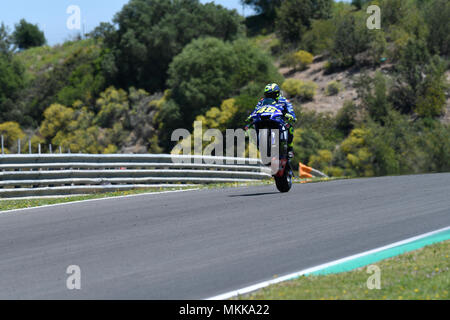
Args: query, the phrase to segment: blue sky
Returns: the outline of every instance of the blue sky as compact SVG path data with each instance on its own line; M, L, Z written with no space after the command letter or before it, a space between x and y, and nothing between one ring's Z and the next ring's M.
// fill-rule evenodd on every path
M81 9L81 21L86 31L89 32L101 22L106 22L111 21L115 13L119 11L129 0L12 0L8 1L2 0L0 3L0 21L9 26L12 32L15 24L23 18L29 22L36 24L43 30L47 39L49 45L53 45L64 42L79 32L67 29L67 21L70 16L66 11L69 6L76 5ZM239 0L215 0L214 2L229 8L237 9L239 13L243 14L243 9ZM252 13L251 9L247 7L244 12L246 15ZM210 0L201 0L202 3L212 2Z

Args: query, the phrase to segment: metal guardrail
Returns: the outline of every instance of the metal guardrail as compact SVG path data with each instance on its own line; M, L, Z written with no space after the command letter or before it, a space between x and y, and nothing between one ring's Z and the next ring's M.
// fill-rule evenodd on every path
M182 186L191 186L201 184L236 182L248 182L271 178L270 170L263 166L259 159L220 157L157 155L127 155L123 154L105 155L75 154L36 154L26 155L14 154L12 155L0 155L0 198L76 194L125 190L141 188L164 188Z

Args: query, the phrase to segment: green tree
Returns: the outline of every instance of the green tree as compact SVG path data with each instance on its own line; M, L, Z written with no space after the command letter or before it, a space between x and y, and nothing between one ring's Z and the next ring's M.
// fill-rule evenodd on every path
M170 66L169 73L170 77L168 83L170 88L173 88L173 98L183 109L181 110L183 118L188 117L187 123L190 125L193 121L196 115L203 113L210 108L214 106L219 105L221 101L231 94L236 87L234 74L238 65L238 58L233 51L233 46L218 39L214 38L203 39L195 40L184 49L181 54L176 57Z
M446 92L449 87L445 75L445 64L439 57L435 56L431 60L426 70L426 75L420 87L419 93L417 96L414 110L420 117L427 118L439 117L443 114L446 103Z
M396 109L407 114L416 111L420 116L427 117L439 116L442 112L445 102L445 92L448 85L445 78L445 64L439 56L430 57L426 42L422 40L413 39L409 40L396 67L397 73L395 84L392 89L390 94L390 98L393 102Z
M44 45L46 41L44 34L37 25L34 25L24 20L26 19L21 19L19 23L15 25L15 30L12 36L14 42L18 47L18 48L23 50Z
M105 81L103 73L101 69L101 63L102 59L100 51L98 47L89 43L87 43L81 50L77 51L70 57L66 61L63 68L57 71L69 73L62 81L63 86L56 94L56 101L62 104L69 105L73 104L77 99L87 103L94 101L94 97L104 89L105 85Z
M9 57L4 54L0 54L0 121L13 120L20 121L22 116L15 103L19 97L20 91L24 86L24 67L13 57Z
M450 2L447 0L435 0L433 1L429 1L427 7L425 11L425 20L429 27L428 45L432 53L437 53L443 55L450 55L450 23L448 22L450 15Z
M410 40L407 45L405 49L397 67L401 77L411 88L412 92L416 92L418 90L419 86L422 81L426 66L429 62L430 56L428 49L425 42L418 40Z
M22 117L19 108L17 108L16 104L20 91L25 86L24 73L25 71L23 66L16 58L13 54L14 48L8 30L4 24L0 24L0 29L0 122L11 120L20 121Z
M352 101L345 101L344 104L343 108L341 108L338 112L336 116L336 125L337 129L344 133L347 136L355 127L355 125L357 121L356 119L358 110L358 106Z
M172 96L176 103L180 106L179 113L185 125L190 126L197 115L202 114L212 107L220 105L221 101L239 93L239 90L251 82L257 83L261 85L268 82L281 82L282 78L272 63L271 59L264 53L245 40L239 40L232 43L227 43L215 38L196 39L184 49L181 54L176 57L170 67L169 72L170 78L168 83L172 90Z
M334 66L343 67L353 65L356 61L356 55L366 50L371 38L365 23L365 19L362 14L360 12L353 14L346 14L342 17L338 19L332 47L330 60Z
M332 0L284 0L277 12L276 29L278 34L284 42L297 43L301 41L304 34L310 27L313 19L327 19L331 17L332 6L333 2Z
M161 91L166 85L168 67L174 57L180 53L184 47L194 39L205 36L211 36L226 40L233 40L243 33L242 17L235 11L231 11L212 3L202 4L197 0L183 0L179 1L169 0L132 0L114 17L114 22L117 27L115 32L107 31L104 43L107 50L103 67L115 85L122 88L133 86L139 88L144 88L152 92Z
M102 40L108 37L112 36L112 35L115 31L115 30L114 26L110 23L101 22L92 32L88 34L89 37L94 39L97 40Z
M426 156L425 166L423 172L450 172L450 126L437 121L434 121L432 126L424 130L424 132L421 146Z
M358 95L361 100L361 105L367 112L367 113L372 120L383 125L389 112L393 108L389 99L388 85L386 79L381 72L377 72L373 78L366 74L362 74L356 84Z
M369 46L368 51L370 62L371 65L377 66L381 64L382 62L382 58L386 57L387 45L386 39L383 31L381 30L375 30L373 33L373 39L370 43Z

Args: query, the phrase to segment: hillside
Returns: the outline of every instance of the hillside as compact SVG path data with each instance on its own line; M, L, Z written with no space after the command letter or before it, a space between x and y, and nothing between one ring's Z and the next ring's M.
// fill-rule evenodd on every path
M318 85L318 89L313 101L305 102L301 104L303 109L321 113L324 112L336 115L340 109L344 106L345 101L353 101L356 103L361 103L354 85L354 80L366 72L369 76L373 77L376 71L381 71L385 74L389 75L392 65L386 64L374 70L373 68L365 68L351 67L345 70L332 73L327 73L325 66L327 61L321 56L315 56L313 62L306 70L298 71L288 67L279 67L280 73L287 79L297 79L307 81L312 81ZM338 81L342 86L342 90L336 95L328 95L326 92L327 85L333 81ZM450 124L450 95L447 94L445 111L441 118L441 122ZM450 71L446 71L446 79L450 84Z
M330 112L335 116L343 106L345 101L358 101L358 96L353 84L353 77L358 76L360 73L351 69L346 70L330 74L327 74L325 68L326 60L324 60L322 56L316 56L313 63L304 71L294 71L290 68L286 67L282 67L279 69L286 79L297 79L307 81L312 81L319 86L313 101L301 103L304 109L319 112ZM327 95L326 92L327 85L333 81L337 81L342 85L342 90L336 95Z
M299 120L294 127L294 163L304 162L332 176L369 176L446 171L450 170L450 52L450 3L446 0L381 0L377 2L384 13L381 29L369 29L366 25L368 0L352 3L329 0L285 0L279 5L261 6L258 16L243 18L236 12L211 3L205 4L196 1L132 0L117 13L113 23L101 23L92 33L57 46L31 46L18 50L12 45L15 40L4 25L0 24L0 132L5 138L6 152L17 152L19 139L31 140L34 153L40 143L46 153L52 145L65 151L89 153L170 153L177 142L171 140L173 131L181 128L192 132L194 121L202 121L204 129L217 129L223 133L228 129L242 128L268 83L278 82L293 103Z

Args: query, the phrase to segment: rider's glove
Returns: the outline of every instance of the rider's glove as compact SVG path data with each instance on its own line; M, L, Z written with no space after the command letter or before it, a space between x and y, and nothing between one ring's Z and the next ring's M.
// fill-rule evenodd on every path
M294 122L294 118L291 114L287 113L285 116L286 120L289 122Z

